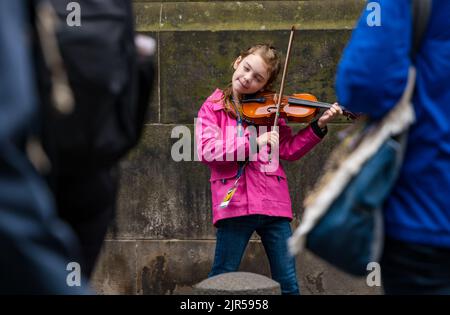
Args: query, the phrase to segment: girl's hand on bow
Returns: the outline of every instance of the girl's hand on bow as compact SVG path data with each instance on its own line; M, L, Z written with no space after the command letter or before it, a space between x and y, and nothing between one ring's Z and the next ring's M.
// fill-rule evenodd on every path
M330 122L335 119L338 115L342 115L343 114L343 110L341 108L338 104L339 103L334 103L331 108L330 108L324 112L322 116L319 118L318 123L319 128L323 128Z
M260 148L264 146L265 145L270 144L272 148L273 147L277 145L278 145L279 139L279 135L278 131L269 131L271 132L267 132L261 135L257 138L257 143Z

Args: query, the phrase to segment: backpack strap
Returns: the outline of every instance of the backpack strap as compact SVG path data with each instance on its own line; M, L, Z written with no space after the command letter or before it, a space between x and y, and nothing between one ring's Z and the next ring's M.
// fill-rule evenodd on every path
M420 47L421 42L430 18L432 6L432 0L412 0L412 7L413 29L413 34L411 51L410 56L413 63L418 52Z

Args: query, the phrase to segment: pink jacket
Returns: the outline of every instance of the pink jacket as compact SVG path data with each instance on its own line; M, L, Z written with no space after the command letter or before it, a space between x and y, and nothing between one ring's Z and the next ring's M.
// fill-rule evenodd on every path
M206 100L199 111L196 126L196 149L199 160L208 165L211 171L210 181L213 207L213 224L222 219L253 214L259 214L292 218L292 209L287 180L285 172L281 164L276 161L269 165L266 149L254 154L250 148L249 139L251 132L244 123L245 132L242 137L237 137L237 120L225 111L220 99L224 95L220 89L216 89L212 95ZM282 118L279 122L280 143L279 148L279 159L294 161L299 159L313 148L321 139L309 125L294 135ZM238 157L241 161L248 157L252 160L245 167L236 192L226 208L219 208L221 203L227 192L234 184L238 169Z

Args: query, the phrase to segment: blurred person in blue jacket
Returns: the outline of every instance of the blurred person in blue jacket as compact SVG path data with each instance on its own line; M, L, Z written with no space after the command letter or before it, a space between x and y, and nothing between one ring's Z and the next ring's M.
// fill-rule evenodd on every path
M77 238L70 228L58 218L53 202L52 196L44 181L34 168L26 154L26 144L31 132L31 127L38 123L38 105L36 96L30 40L30 2L23 0L0 0L0 251L0 294L83 294L88 292L86 281L71 272L76 272L76 263L80 263L80 252Z
M450 0L433 0L431 15L414 62L417 70L416 89L413 98L416 120L409 133L405 159L397 182L384 207L386 243L381 263L382 282L386 294L450 294L450 114ZM366 20L373 11L367 10L363 13L339 64L336 85L339 102L350 110L357 112L363 112L375 119L381 118L397 103L404 91L407 82L408 70L411 64L410 52L412 44L412 0L378 0L381 10L381 25L370 27Z

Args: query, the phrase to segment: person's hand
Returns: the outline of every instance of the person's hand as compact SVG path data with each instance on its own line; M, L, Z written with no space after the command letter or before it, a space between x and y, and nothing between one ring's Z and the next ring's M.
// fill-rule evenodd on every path
M139 34L135 36L135 44L137 51L138 56L142 58L148 58L152 56L156 53L156 40L151 37L145 35Z
M338 104L339 103L334 103L329 109L325 111L321 117L319 119L317 123L318 123L319 128L323 128L330 122L335 119L338 115L342 115L343 114L343 110L342 109Z
M261 135L257 138L257 143L259 147L263 147L265 145L270 144L272 148L273 147L276 145L278 145L279 139L279 135L278 131L269 131L271 132L267 132Z

